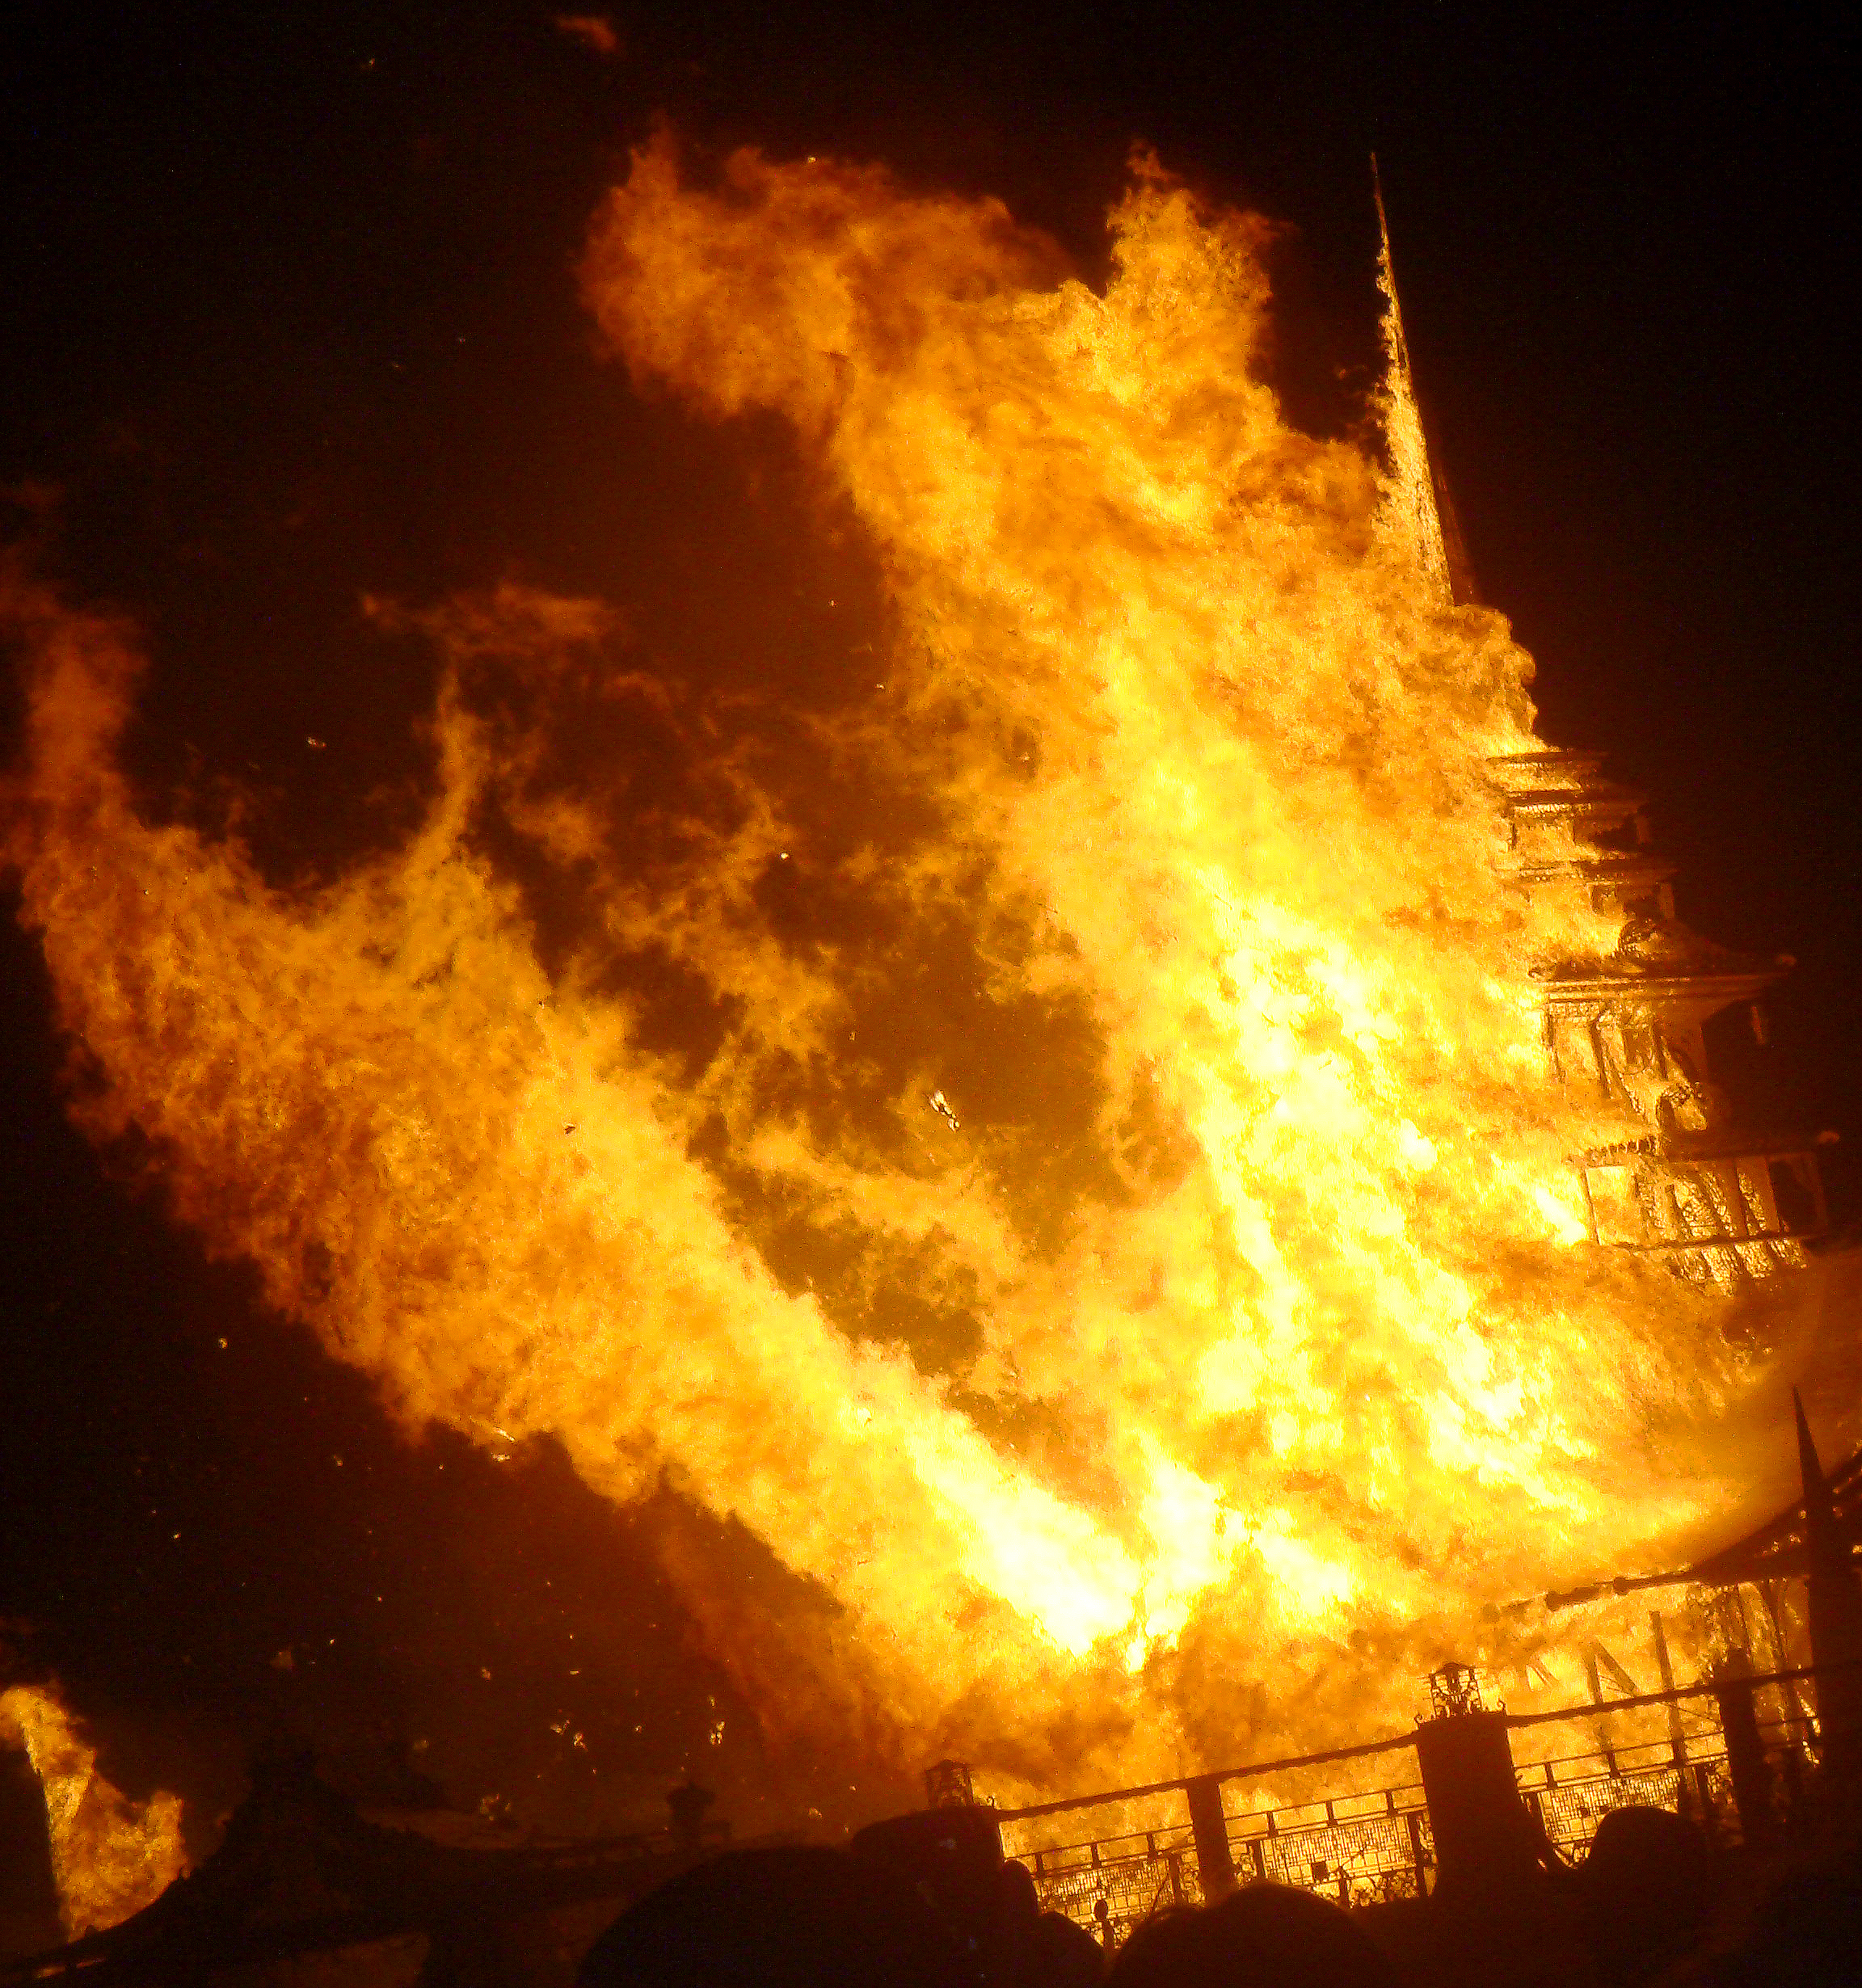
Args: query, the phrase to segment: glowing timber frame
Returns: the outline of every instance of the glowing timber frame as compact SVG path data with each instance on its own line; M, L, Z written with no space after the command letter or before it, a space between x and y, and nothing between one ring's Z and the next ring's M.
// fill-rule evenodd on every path
M1582 896L1593 913L1622 921L1618 950L1608 957L1548 961L1534 971L1544 993L1544 1043L1561 1081L1642 1119L1649 1132L1573 1156L1590 1240L1599 1245L1658 1254L1691 1280L1760 1277L1803 1265L1803 1243L1826 1231L1827 1211L1814 1144L1800 1135L1755 1132L1735 1122L1712 1080L1705 1025L1721 1012L1745 1007L1758 1041L1765 1040L1761 1000L1793 966L1790 958L1739 956L1701 938L1676 921L1671 884L1674 866L1651 849L1645 795L1602 778L1602 753L1548 751L1490 760L1509 838L1506 875L1521 889Z

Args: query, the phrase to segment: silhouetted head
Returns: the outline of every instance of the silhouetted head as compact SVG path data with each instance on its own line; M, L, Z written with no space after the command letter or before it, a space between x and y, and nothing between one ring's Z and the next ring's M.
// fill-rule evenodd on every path
M965 1978L947 1935L912 1886L894 1873L824 1848L790 1847L738 1851L689 1871L627 1910L591 1949L577 1977L581 1988L958 1988Z
M1768 1892L1756 1913L1738 1965L1724 1976L1746 1988L1771 1988L1771 1984L1788 1984L1788 1988L1849 1988L1856 1979L1862 1949L1862 1874L1851 1854L1799 1867L1782 1875Z
M1300 1889L1262 1884L1245 1888L1212 1908L1169 1910L1139 1927L1118 1956L1110 1977L1112 1988L1391 1988L1392 1973L1383 1954L1344 1911Z
M1049 1912L1040 1915L1030 1946L1033 1958L1033 1979L1043 1988L1093 1988L1104 1979L1106 1970L1105 1952L1098 1940L1076 1922L1061 1914Z
M1862 1876L1852 1846L1839 1852L1826 1851L1808 1862L1795 1863L1779 1873L1762 1897L1742 1910L1735 1901L1715 1938L1704 1941L1692 1955L1674 1964L1644 1970L1642 1978L1667 1988L1853 1988L1859 1977L1858 1956L1862 1954Z
M848 1851L857 1864L884 1867L919 1891L964 1941L985 1939L997 1924L1003 1902L1004 1860L1000 1825L992 1809L967 1805L910 1812L868 1825L853 1836Z
M1618 1982L1637 1980L1687 1950L1699 1935L1713 1901L1711 1852L1703 1833L1691 1821L1662 1809L1629 1805L1604 1816L1578 1878L1588 1946L1604 1978Z
M1032 1926L1039 1919L1041 1910L1038 1891L1032 1873L1019 1860L1008 1860L1002 1864L996 1880L996 1908L998 1920L1005 1926Z

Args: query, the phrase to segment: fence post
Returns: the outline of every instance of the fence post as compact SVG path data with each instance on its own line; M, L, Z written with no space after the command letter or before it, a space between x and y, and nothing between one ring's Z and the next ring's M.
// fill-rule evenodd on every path
M1413 1809L1406 1813L1405 1819L1413 1868L1415 1874L1418 1897L1426 1897L1428 1894L1426 1857L1422 1837L1422 1811Z
M1185 1784L1204 1902L1212 1903L1236 1889L1236 1876L1228 1842L1219 1780L1212 1775L1197 1777Z
M1719 1712L1735 1804L1743 1838L1753 1848L1770 1847L1776 1834L1771 1793L1771 1774L1756 1719L1755 1694L1748 1666L1742 1661L1736 1670L1729 1656L1727 1666L1714 1682L1713 1692Z
M1694 1763L1691 1768L1696 1796L1698 1802L1699 1819L1710 1841L1717 1845L1720 1840L1720 1817L1712 1797L1711 1764L1704 1763Z
M1432 1717L1417 1727L1416 1746L1437 1857L1438 1885L1484 1898L1515 1893L1536 1881L1538 1872L1537 1841L1526 1805L1517 1787L1505 1712L1482 1709Z
M1810 1563L1806 1584L1806 1601L1823 1774L1826 1783L1842 1790L1850 1802L1862 1784L1862 1587L1852 1562L1849 1536L1835 1513L1831 1492L1815 1450L1801 1399L1792 1389L1804 1493L1804 1535Z

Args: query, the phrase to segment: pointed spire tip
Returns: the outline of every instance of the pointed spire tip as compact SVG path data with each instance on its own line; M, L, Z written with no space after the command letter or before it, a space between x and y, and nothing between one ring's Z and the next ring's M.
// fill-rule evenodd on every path
M1814 1524L1818 1518L1833 1510L1831 1496L1814 1441L1799 1389L1794 1384L1792 1392L1805 1505L1807 1522Z

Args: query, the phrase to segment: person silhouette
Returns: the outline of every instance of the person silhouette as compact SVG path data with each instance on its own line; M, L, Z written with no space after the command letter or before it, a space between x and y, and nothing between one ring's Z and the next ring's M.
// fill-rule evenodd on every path
M1300 1889L1272 1885L1253 1885L1209 1908L1173 1908L1138 1927L1120 1953L1109 1976L1108 1988L1394 1988L1395 1973L1385 1956L1343 1910Z
M578 1988L971 1988L973 1977L937 1916L904 1876L826 1847L786 1847L733 1851L686 1872L628 1908L590 1948L576 1977Z
M1647 1979L1688 1951L1697 1942L1715 1897L1712 1851L1699 1825L1670 1811L1650 1806L1628 1805L1604 1815L1575 1880L1586 1941L1600 1977L1607 1982L1628 1983Z

